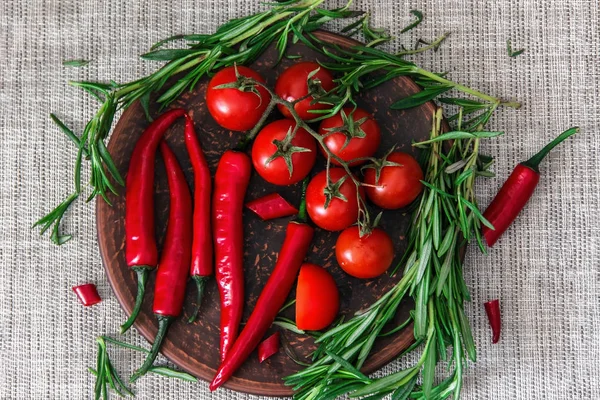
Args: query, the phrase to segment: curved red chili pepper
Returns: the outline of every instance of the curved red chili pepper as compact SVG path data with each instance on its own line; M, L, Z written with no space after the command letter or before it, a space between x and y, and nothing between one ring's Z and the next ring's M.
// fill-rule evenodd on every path
M484 213L483 216L493 225L494 229L483 226L482 233L488 246L492 247L498 239L514 221L520 212L525 206L531 197L539 181L540 175L538 167L541 162L548 153L557 145L567 138L578 132L579 128L571 128L561 134L554 140L544 147L541 151L525 162L518 164L510 176L501 188Z
M138 285L135 305L128 319L121 327L121 333L127 331L131 326L139 313L143 299L149 271L155 268L158 262L158 254L155 236L154 219L154 167L156 150L166 131L173 123L177 119L185 115L185 109L174 109L166 112L156 119L144 132L136 144L132 154L126 179L126 219L125 223L126 237L125 253L127 265L136 272Z
M215 274L220 294L221 304L221 319L220 356L222 362L236 339L242 315L244 303L243 242L243 226L242 215L244 198L250 178L252 165L250 158L244 153L228 149L222 156L217 167L213 197L213 204L212 221L215 259Z
M201 305L205 284L213 272L213 249L211 225L211 178L210 171L201 146L195 131L193 120L186 114L185 135L185 142L194 172L194 200L192 257L191 261L190 274L197 287L197 303L189 322L194 322Z
M501 327L501 319L499 299L496 299L491 301L484 303L485 310L488 317L489 323L492 330L492 343L494 344L498 342L500 337Z
M278 193L273 193L246 203L245 207L249 209L259 216L264 221L282 217L294 215L298 213L298 210L288 202Z
M228 380L232 375L242 364L256 347L274 320L292 288L304 259L307 253L314 234L314 228L304 223L290 222L287 227L286 236L277 260L276 265L258 299L254 309L242 331L219 368L209 387L212 392Z
M169 217L166 236L156 276L153 310L158 319L159 328L150 352L141 368L136 371L130 380L132 382L147 372L152 365L157 355L168 328L174 317L180 316L185 295L186 282L188 277L192 246L192 201L190 191L181 168L175 156L166 143L162 141L160 148L165 164L168 179L170 195Z

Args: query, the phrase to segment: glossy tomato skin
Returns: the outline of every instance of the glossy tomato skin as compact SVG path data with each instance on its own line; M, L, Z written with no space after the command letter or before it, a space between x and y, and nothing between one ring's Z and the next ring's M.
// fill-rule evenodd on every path
M236 81L235 68L232 66L224 68L215 74L209 83L206 93L206 104L211 115L218 124L227 129L235 131L245 131L254 127L257 123L269 104L270 96L266 89L257 85L256 87L261 97L251 91L245 92L234 88L218 89L214 87L224 84L231 83ZM240 75L252 78L260 82L264 82L262 76L250 68L242 66L237 66L237 70Z
M301 266L296 293L296 323L298 328L302 330L320 330L325 328L332 323L335 319L339 310L339 293L335 282L332 276L323 268L314 264L306 263Z
M294 121L286 119L282 119L273 122L265 126L259 133L255 139L252 149L252 160L255 169L264 180L277 185L290 185L298 182L305 178L309 173L314 165L317 153L316 145L316 141L305 129L299 128L290 144L292 146L305 148L311 150L308 152L294 152L291 156L293 171L292 175L290 176L289 170L283 157L279 156L268 163L269 158L277 151L277 146L273 142L274 140L283 141L285 138L289 129L293 129L296 125Z
M322 171L314 176L307 187L306 198L307 212L313 222L320 228L331 231L336 231L344 229L353 224L357 221L359 206L357 196L357 190L356 186L348 176L339 189L341 194L347 199L347 201L337 198L332 198L327 208L324 207L326 199L325 190L327 183L327 178L326 171ZM330 178L334 184L347 175L345 170L341 168L330 168ZM361 185L359 189L360 196L364 199L364 190Z
M326 91L330 91L335 86L331 72L322 67L317 62L300 62L289 67L281 73L276 82L275 89L276 94L285 100L292 102L308 94L309 90L307 79L310 73L319 68L319 71L311 78L320 80L322 88ZM316 118L319 114L310 113L309 110L313 110L326 109L331 107L325 104L316 103L312 105L310 104L313 99L311 96L295 104L294 108L301 119L308 120ZM279 111L287 118L293 118L290 112L285 106L278 104Z
M357 278L365 279L377 277L385 272L390 266L394 258L394 249L392 240L386 232L379 228L374 228L370 234L360 237L358 226L351 226L343 231L338 237L335 248L337 261L341 268L348 274Z
M378 182L375 182L376 178L376 171L372 168L366 168L364 172L364 182L369 185L376 185L378 187L366 186L366 192L369 199L378 206L385 209L396 209L404 207L408 205L415 200L422 190L423 171L417 161L409 154L401 152L394 152L387 156L387 161L389 161L401 164L401 166L386 166L382 168Z
M353 159L372 156L376 153L381 141L381 133L379 125L375 120L372 115L363 109L357 108L352 115L352 120L357 121L368 116L368 119L359 126L366 136L362 138L355 137L350 139L348 145L344 147L346 140L346 135L341 132L330 133L329 129L343 126L343 119L341 112L348 116L352 113L353 107L346 107L337 114L322 121L319 127L319 134L324 135L329 134L324 140L325 145L331 152L347 162ZM349 164L353 166L362 164L366 161L356 161ZM339 163L332 158L332 163L339 165ZM321 148L323 155L327 157L325 150Z

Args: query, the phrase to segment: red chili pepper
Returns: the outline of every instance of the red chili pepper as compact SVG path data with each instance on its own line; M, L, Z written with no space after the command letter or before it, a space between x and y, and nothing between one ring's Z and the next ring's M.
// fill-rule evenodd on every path
M95 285L90 283L89 284L85 284L73 287L72 288L81 303L85 306L91 306L101 302L101 298L98 293Z
M213 197L213 207L212 220L215 260L215 274L220 294L221 305L220 338L220 356L222 362L236 339L243 310L244 300L243 247L244 247L242 214L245 194L249 183L252 166L250 158L244 153L228 149L222 156L217 167Z
M290 222L287 227L285 239L274 268L256 303L255 307L241 333L228 353L226 358L221 364L209 387L212 392L228 380L232 375L242 364L256 347L271 325L290 292L296 279L298 272L307 253L314 234L314 229L310 226L303 222ZM299 214L299 221L305 221L306 209L303 201Z
M276 332L270 336L258 345L258 354L259 362L261 363L270 357L278 352L280 347L280 332Z
M175 156L166 143L162 142L160 148L166 168L170 194L169 218L165 240L156 276L154 295L153 313L157 316L159 324L158 330L151 350L141 368L134 373L130 379L131 383L147 372L154 362L172 319L180 315L183 305L186 283L188 276L191 259L192 241L192 201L190 191L181 168Z
M494 344L498 342L500 337L501 327L501 319L499 299L496 299L491 301L484 303L485 308L488 318L490 326L492 330L492 343Z
M277 193L273 193L248 202L245 206L259 216L263 221L294 215L298 213L298 210Z
M194 201L192 258L190 272L192 279L196 282L197 290L197 302L196 307L189 321L190 323L194 321L200 308L206 282L213 272L213 249L211 225L211 178L210 171L194 128L193 120L186 114L185 135L185 143L192 165L194 173Z
M153 122L145 131L137 142L132 154L126 179L126 219L125 223L126 235L126 244L125 251L127 265L137 273L137 292L135 305L128 319L121 327L121 334L130 328L140 311L144 295L146 282L150 271L154 269L158 262L158 254L155 236L154 219L154 167L156 150L166 131L176 119L185 115L185 109L174 109L164 113Z
M540 163L549 152L557 145L570 136L578 132L579 128L571 128L560 135L529 160L519 164L514 170L484 213L484 217L494 226L494 230L484 226L482 232L488 246L492 247L498 239L512 223L527 203L532 195L539 181L540 175L538 167Z

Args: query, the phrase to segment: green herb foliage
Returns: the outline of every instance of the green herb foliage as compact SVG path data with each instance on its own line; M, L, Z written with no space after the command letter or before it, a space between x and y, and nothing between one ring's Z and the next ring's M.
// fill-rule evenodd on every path
M70 82L98 100L100 104L98 111L86 125L81 135L77 135L53 114L52 119L77 147L74 175L75 190L68 198L33 225L42 227L42 233L52 227L52 240L58 244L66 243L72 236L60 234L60 223L66 211L82 192L81 173L84 161L89 161L91 171L87 201L99 195L110 204L108 193L117 194L124 183L104 143L110 132L115 114L139 100L148 118L150 118L148 107L151 95L155 95L162 108L167 107L186 90L192 90L200 79L225 66L251 63L273 42L277 47L280 58L284 56L288 43L300 41L322 53L331 57L332 61L323 64L342 76L338 81L338 86L319 101L331 104L331 108L315 115L315 119L322 119L337 112L346 103L353 103L353 95L360 90L375 86L397 76L412 76L424 88L423 92L396 102L392 107L401 109L416 106L452 89L476 97L485 112L473 118L470 125L475 126L486 121L498 105L517 106L448 80L441 75L429 72L404 59L405 56L437 48L447 36L447 33L424 47L401 51L395 55L373 48L392 39L384 29L371 27L368 13L349 10L350 2L343 7L331 10L321 7L324 0L291 0L272 4L266 11L228 21L211 34L176 35L156 43L142 58L166 63L151 75L126 83ZM351 49L344 49L319 41L312 33L331 20L358 18L342 30L350 35L361 32L368 43ZM185 47L174 49L163 49L164 44L181 40ZM412 11L419 21L422 16L418 11Z

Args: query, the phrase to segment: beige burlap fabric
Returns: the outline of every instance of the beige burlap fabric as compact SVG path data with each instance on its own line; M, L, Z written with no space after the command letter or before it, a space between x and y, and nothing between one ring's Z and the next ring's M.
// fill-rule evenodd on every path
M491 128L505 130L507 136L487 142L485 150L499 158L495 168L499 176L479 186L482 204L486 204L513 166L539 149L548 140L571 125L582 126L582 133L552 154L544 165L540 185L528 208L488 257L470 250L466 262L466 279L474 296L469 308L480 360L468 369L463 399L591 399L600 396L600 178L598 122L600 118L600 20L598 0L415 0L403 1L356 1L353 7L371 10L376 24L396 33L410 21L410 9L423 10L427 20L395 43L411 45L419 36L429 40L449 30L453 34L438 52L417 57L419 64L436 71L448 71L453 79L494 94L523 101L523 109L500 111ZM224 20L260 9L257 1L212 0L134 1L106 0L4 0L0 2L0 334L0 399L91 399L93 378L85 369L95 361L94 337L103 333L116 333L124 316L103 274L97 247L93 207L79 202L65 220L65 227L75 238L60 249L29 226L71 190L74 148L47 118L54 111L79 131L95 109L94 101L65 83L71 79L127 81L152 71L155 65L136 58L158 39L177 33L208 33ZM209 395L206 383L190 384L148 375L135 386L139 399L250 398L224 389ZM482 302L501 297L504 329L501 343L492 346ZM86 310L76 302L70 288L77 283L96 282L104 302ZM130 352L114 352L117 367L127 374L143 360ZM87 69L63 68L62 60L75 58L94 60ZM507 38L526 52L517 58L508 57L505 46ZM126 339L142 344L142 339L133 331ZM398 368L397 361L384 368L386 374Z

